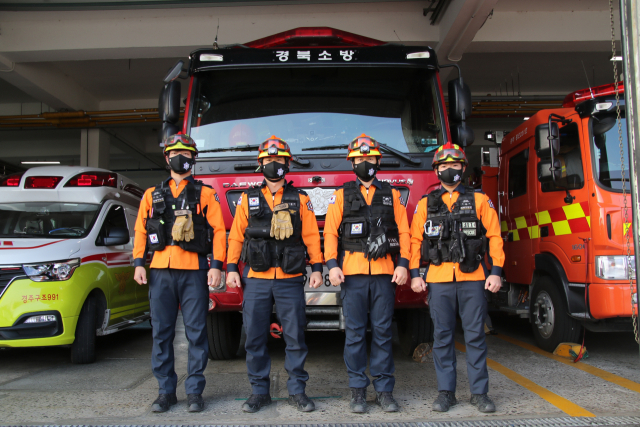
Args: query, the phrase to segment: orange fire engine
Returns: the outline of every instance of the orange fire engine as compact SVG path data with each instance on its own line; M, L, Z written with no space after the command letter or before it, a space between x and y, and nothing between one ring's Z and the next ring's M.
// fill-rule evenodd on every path
M619 134L614 84L577 91L566 96L562 108L540 111L504 137L500 149L500 164L498 168L484 166L483 189L493 201L498 201L506 256L503 289L489 300L491 307L530 319L538 346L552 352L560 342L579 342L583 327L591 331L608 331L631 330L632 303L637 313L634 257L629 267L627 260L627 242L629 237L633 255L633 240L631 234L631 205L623 85L619 82L621 130ZM625 176L622 175L621 149L623 153ZM623 182L627 189L626 204L622 190Z

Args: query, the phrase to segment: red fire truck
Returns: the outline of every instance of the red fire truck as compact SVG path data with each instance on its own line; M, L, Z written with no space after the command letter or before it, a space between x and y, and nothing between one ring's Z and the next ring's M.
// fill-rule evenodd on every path
M591 331L631 330L632 303L637 307L634 256L629 266L627 258L627 240L629 236L633 255L633 240L631 236L631 199L628 192L625 201L622 192L623 182L630 191L625 110L622 83L619 83L621 130L618 126L614 84L576 91L565 98L562 108L541 110L510 133L502 140L499 168L484 167L483 189L494 201L498 201L506 256L503 288L491 298L490 306L530 319L535 339L542 349L553 351L561 342L579 342L583 327ZM621 173L623 163L626 174Z
M219 191L225 224L231 226L239 195L251 186L261 184L263 177L257 170L257 144L274 134L287 141L295 155L287 178L310 195L321 231L330 198L335 189L355 178L350 163L346 159L346 143L364 132L382 143L383 156L379 179L390 182L401 192L410 220L419 198L439 183L431 168L432 152L441 144L452 139L457 143L472 142L463 119L470 114L470 91L460 77L449 83L449 118L446 112L436 56L432 48L387 43L331 28L299 28L241 45L196 50L190 54L187 70L181 61L168 74L160 98L160 115L163 121L162 137L184 131L196 140L200 152L195 169L196 176ZM224 280L218 289L210 288L210 310L208 324L211 359L232 358L238 350L242 327L242 289L225 287ZM396 289L396 317L403 352L410 354L418 343L431 341L432 330L425 294L416 294L406 285ZM325 267L324 286L316 290L306 285L308 330L345 330L339 288L331 287ZM185 72L188 83L184 121L179 123L180 83L175 79Z

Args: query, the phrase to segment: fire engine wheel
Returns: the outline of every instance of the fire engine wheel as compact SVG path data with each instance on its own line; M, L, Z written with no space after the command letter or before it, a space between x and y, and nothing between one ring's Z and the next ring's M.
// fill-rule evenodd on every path
M236 357L239 349L240 341L242 330L242 317L241 313L235 312L217 312L213 311L208 313L207 320L207 329L209 348L208 357L212 360L227 360Z
M412 356L416 347L420 344L433 342L433 326L429 311L426 307L420 309L405 309L396 311L396 316L401 352L407 356Z
M71 362L75 364L86 364L93 363L96 358L96 340L97 318L97 307L96 300L93 296L89 296L85 301L80 313L76 327L75 334L75 339L71 347Z
M533 290L530 307L531 323L534 336L539 347L549 352L553 352L560 343L567 342L578 342L582 328L579 322L569 316L566 304L558 287L550 277L542 277L536 283Z

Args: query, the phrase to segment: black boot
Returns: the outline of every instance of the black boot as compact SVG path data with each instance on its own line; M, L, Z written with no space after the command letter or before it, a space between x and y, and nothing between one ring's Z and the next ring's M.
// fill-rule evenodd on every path
M201 394L189 394L188 397L188 411L191 412L201 412L204 408L204 401Z
M153 402L152 407L152 412L158 412L156 413L164 412L168 411L171 406L177 404L177 398L175 393L170 394L159 394L157 399Z
M352 396L350 403L351 412L358 413L364 413L367 411L366 396L366 388L351 388L351 392Z
M296 406L298 411L305 412L310 412L315 410L315 405L313 401L304 393L298 393L300 394L290 395L289 394L288 403L293 406Z
M392 392L376 392L376 403L379 404L384 412L399 412L399 406L397 402L393 397Z
M269 394L252 394L249 398L242 406L242 411L250 413L254 413L260 410L261 407L266 406L272 403L272 401Z
M438 412L447 412L451 406L457 404L457 399L456 401L455 393L450 391L440 391L438 396L434 402L432 409Z
M486 393L483 394L472 394L470 401L471 404L477 407L480 412L487 413L492 413L496 411L495 403L490 399Z

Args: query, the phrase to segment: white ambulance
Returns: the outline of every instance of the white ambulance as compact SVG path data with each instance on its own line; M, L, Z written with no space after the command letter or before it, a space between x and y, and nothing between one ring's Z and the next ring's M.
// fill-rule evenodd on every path
M18 347L70 345L72 363L90 363L96 360L96 336L109 334L149 319L148 285L140 286L133 281L134 271L132 254L135 222L143 190L133 181L117 173L97 168L71 166L34 167L22 174L9 175L0 180L0 347Z

